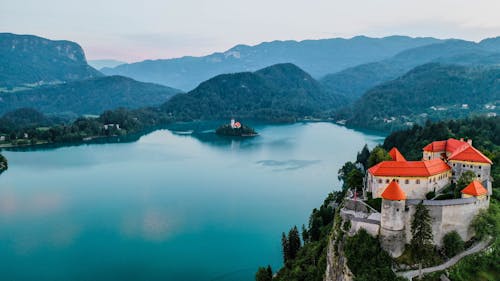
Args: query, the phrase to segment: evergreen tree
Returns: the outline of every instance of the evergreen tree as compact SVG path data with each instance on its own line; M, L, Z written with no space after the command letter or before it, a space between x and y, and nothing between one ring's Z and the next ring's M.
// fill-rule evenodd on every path
M257 273L256 271L255 280L258 281L272 281L272 270L269 264L267 267L268 268L263 267L259 267Z
M361 164L365 170L369 167L367 167L368 163L368 159L370 155L370 152L366 144L365 144L361 152L358 152L356 162Z
M289 252L290 256L288 257L291 259L295 259L296 256L301 247L301 242L298 229L297 226L294 226L289 232L288 236Z
M410 243L412 254L413 259L419 263L419 269L421 272L422 263L430 254L432 251L433 233L432 235L431 218L428 210L421 201L417 206L411 225L412 238Z
M0 156L0 174L4 172L4 171L8 169L8 162L6 157L4 157L1 153Z
M323 221L321 216L317 210L316 207L310 217L309 226L309 237L310 241L318 241L320 237L321 233L321 228L323 225Z
M282 244L283 258L284 264L286 265L288 261L290 256L290 252L289 243L287 237L283 231L282 235L282 239L281 240Z
M309 233L304 224L302 226L302 239L304 242L305 245L309 240Z
M347 184L346 182L347 187L352 189L356 188L357 190L361 190L363 185L363 173L357 168L350 171L347 178Z

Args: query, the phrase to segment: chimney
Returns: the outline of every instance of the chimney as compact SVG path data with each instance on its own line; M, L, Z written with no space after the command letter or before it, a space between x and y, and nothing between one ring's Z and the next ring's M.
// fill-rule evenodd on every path
M471 147L472 145L472 139L468 139L467 142Z

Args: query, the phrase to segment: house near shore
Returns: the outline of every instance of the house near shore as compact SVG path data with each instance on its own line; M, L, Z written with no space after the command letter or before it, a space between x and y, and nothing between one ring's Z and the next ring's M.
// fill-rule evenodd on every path
M432 228L434 244L440 246L444 235L452 231L456 231L464 241L470 240L474 234L470 227L472 220L480 211L489 207L489 203L492 192L492 179L490 175L492 161L472 145L472 140L467 141L451 139L440 141L435 141L424 147L421 161L407 161L397 148L393 148L389 153L392 160L382 162L368 169L365 179L364 193L375 198L382 198L381 212L374 210L361 201L350 200L341 211L342 217L351 221L351 232L355 232L361 228L365 229L374 236L378 236L381 242L381 246L393 257L398 257L403 253L405 245L411 241L411 224L416 207L421 202L429 211L432 221ZM438 194L451 184L457 182L461 175L468 171L473 172L475 176L472 182L461 191L461 198L442 200L427 200L427 194Z

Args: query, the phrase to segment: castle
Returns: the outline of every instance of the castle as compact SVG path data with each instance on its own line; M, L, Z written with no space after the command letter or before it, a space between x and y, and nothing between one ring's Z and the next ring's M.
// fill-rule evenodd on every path
M442 245L443 236L452 231L456 231L464 241L470 240L474 234L470 228L471 220L483 209L487 209L492 191L492 180L490 176L492 161L478 150L472 146L472 141L457 140L451 138L443 141L434 141L423 148L423 156L421 161L407 161L397 148L393 148L389 153L393 160L381 162L367 170L365 179L364 190L365 195L370 193L373 198L382 198L380 214L362 202L348 201L341 211L342 216L351 221L351 232L355 232L362 227L375 236L379 236L382 246L392 257L398 257L403 253L405 245L411 241L411 222L417 205L422 202L429 211L432 219L432 228L434 244L438 246ZM430 200L426 198L440 193L452 183L456 183L462 174L468 171L472 171L476 178L465 188L461 192L461 198L442 200Z

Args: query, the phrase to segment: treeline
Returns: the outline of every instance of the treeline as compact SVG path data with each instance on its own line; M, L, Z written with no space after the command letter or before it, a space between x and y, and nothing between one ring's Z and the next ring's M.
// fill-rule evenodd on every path
M23 145L30 145L50 143L73 142L77 142L101 137L122 136L139 132L155 126L166 124L173 120L166 114L154 108L147 108L136 110L131 110L123 108L107 111L97 117L81 117L70 123L59 123L32 109L21 109L7 114L0 118L0 135L1 139L0 143L16 146Z
M333 226L334 218L334 205L340 203L342 196L342 192L335 192L328 195L319 209L314 208L310 217L308 226L303 225L300 231L297 226L291 228L288 234L282 233L282 246L284 267L279 270L274 278L272 278L272 270L268 267L262 267L256 272L256 281L278 280L281 281L296 281L300 280L317 281L323 280L323 276L326 268L326 255L329 235Z

